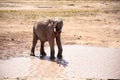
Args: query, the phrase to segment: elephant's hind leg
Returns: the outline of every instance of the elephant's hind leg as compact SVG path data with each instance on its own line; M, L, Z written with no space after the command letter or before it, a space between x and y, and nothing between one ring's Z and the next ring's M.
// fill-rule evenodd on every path
M42 58L46 56L46 54L44 50L44 43L46 42L41 41L40 54L40 58Z
M33 32L33 40L32 45L31 52L30 56L35 56L35 52L34 54L35 50L35 47L38 39L37 35Z

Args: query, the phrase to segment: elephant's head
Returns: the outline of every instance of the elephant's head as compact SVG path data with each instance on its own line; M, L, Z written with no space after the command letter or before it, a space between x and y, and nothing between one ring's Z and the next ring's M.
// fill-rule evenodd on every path
M63 20L60 18L53 18L55 19L51 19L48 21L54 25L54 27L53 25L54 29L55 34L60 34L62 30L63 24Z

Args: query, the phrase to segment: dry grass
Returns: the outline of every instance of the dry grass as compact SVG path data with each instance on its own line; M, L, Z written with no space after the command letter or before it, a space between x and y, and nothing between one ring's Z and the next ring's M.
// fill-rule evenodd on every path
M104 13L116 13L120 11L119 7L117 10L117 8L115 9L107 9L101 10L95 9L91 10L93 9L89 10L79 10L75 9L61 10L0 10L0 20L7 19L19 19L19 17L24 17L25 20L24 21L28 20L29 19L35 19L39 17L40 16L44 16L53 17L57 16L66 17L81 16L91 16L95 14L103 12Z
M0 0L0 3L12 3L26 5L38 6L43 5L51 5L49 6L53 5L52 6L62 5L66 5L71 6L78 5L84 3L92 3L105 2L116 2L120 1L120 0L45 0L41 1L37 0L33 1L35 0L25 0L27 1L23 0Z

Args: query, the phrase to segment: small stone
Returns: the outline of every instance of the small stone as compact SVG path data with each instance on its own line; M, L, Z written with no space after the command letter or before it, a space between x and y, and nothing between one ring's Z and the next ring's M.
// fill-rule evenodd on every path
M75 34L74 36L76 36Z
M118 40L117 42L119 42Z
M82 38L82 36L78 36L81 38Z
M14 38L10 39L13 41L14 41Z
M78 39L82 38L82 36L79 36Z
M75 6L75 4L68 4L68 6Z

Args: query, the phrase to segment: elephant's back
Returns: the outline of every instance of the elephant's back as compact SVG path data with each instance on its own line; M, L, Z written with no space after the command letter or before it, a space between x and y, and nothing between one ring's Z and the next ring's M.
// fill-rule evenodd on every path
M39 39L43 41L47 41L47 25L48 25L47 21L38 21L40 22L36 22L34 26L35 33Z

